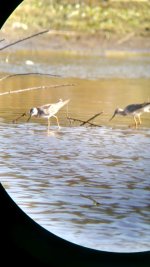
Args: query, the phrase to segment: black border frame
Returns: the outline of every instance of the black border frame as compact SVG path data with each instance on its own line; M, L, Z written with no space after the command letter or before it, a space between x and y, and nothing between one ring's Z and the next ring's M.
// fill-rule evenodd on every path
M0 254L0 263L6 266L9 264L19 266L22 264L29 264L29 266L38 264L44 267L49 266L58 267L56 266L75 267L95 267L100 266L105 267L109 266L122 267L150 267L150 251L130 253L119 253L100 251L80 246L65 240L51 233L39 225L20 209L3 187L0 182L0 241L1 245ZM24 1L22 0L0 0L0 29L7 19L16 8L16 7Z

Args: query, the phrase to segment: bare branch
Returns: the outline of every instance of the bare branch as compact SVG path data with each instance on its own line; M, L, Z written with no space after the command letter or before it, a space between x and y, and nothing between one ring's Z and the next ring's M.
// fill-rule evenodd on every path
M104 112L101 112L93 116L89 119L88 120L81 123L80 126L82 126L87 123L88 123L95 118L103 113Z
M0 42L4 41L6 39L1 39Z
M43 34L47 32L49 32L49 30L46 30L42 31L38 33L32 35L19 40L11 43L1 48L0 47L0 51L1 51L7 48L16 44L24 41L39 35Z
M44 73L32 72L30 73L19 73L15 74L7 75L1 78L0 77L0 81L2 81L8 78L14 77L17 76L34 75L41 75L45 76L58 77L62 77L60 75L56 75Z
M11 122L15 123L22 117L26 116L28 114L24 113L18 117Z
M135 35L135 32L132 32L128 34L119 40L118 40L117 44L119 45L127 41Z
M87 121L84 121L82 120L69 117L66 118L70 121L75 121L73 122L77 121L75 122L81 122L80 126L86 124L86 123L90 125L90 126L101 127L103 126L99 125L96 124L92 123L91 123ZM97 114L96 113L96 115L97 115Z
M0 93L0 96L10 94L19 93L27 91L40 89L55 88L69 86L74 86L74 84L61 84L59 85L54 85L40 86L28 88L16 90L4 92L5 93Z
M85 195L81 194L79 195L81 196L88 199L92 201L94 205L99 206L97 205L102 205L93 198L89 195Z

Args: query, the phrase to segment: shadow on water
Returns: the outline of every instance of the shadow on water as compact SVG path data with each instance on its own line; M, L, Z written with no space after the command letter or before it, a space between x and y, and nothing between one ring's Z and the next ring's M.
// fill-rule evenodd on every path
M124 64L114 59L108 64L106 59L94 59L80 58L73 60L67 56L53 59L50 66L49 59L41 61L40 57L32 59L38 71L49 72L65 76L60 78L53 78L34 76L23 77L19 76L9 78L0 82L0 93L4 92L41 85L59 85L72 82L76 86L67 86L34 90L13 94L1 95L0 100L0 129L1 133L0 140L0 149L1 181L7 190L19 206L30 216L45 228L66 239L84 246L109 251L143 251L149 249L149 240L150 226L149 222L150 210L150 184L149 180L150 172L149 162L150 132L150 114L142 114L142 125L137 129L127 128L134 118L130 117L116 117L113 121L108 122L116 107L124 107L129 104L147 101L150 97L149 92L148 59L138 66L135 59L127 60ZM61 129L58 130L55 118L51 120L51 129L47 133L47 119L32 118L30 122L26 124L26 118L22 117L16 124L12 123L13 119L32 107L55 102L61 99L70 99L69 105L58 112ZM12 68L16 72L25 72L30 70L31 66L23 65L20 56L16 58L12 56L9 63L3 70L2 75L10 72ZM102 127L79 126L78 122L71 125L67 116L82 120L86 120L102 110L104 112L93 121ZM122 64L119 69L118 64Z

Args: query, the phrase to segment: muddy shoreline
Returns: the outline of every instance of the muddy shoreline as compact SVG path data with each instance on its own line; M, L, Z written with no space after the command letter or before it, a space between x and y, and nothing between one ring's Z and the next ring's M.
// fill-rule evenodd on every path
M140 36L133 34L135 33L130 33L124 36L115 35L97 34L91 34L67 31L49 31L49 32L40 36L34 37L28 40L23 41L8 48L9 50L13 49L18 50L24 49L41 50L48 50L56 52L66 52L84 54L91 54L96 55L105 53L111 51L121 54L125 53L143 53L150 54L150 36ZM13 31L13 36L8 35L4 31L2 37L6 40L0 43L2 48L5 45L25 37L33 34L31 33L26 33L22 34L17 31Z

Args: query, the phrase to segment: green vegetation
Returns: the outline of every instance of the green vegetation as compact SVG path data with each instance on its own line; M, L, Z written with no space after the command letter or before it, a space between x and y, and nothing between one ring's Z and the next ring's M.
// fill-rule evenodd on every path
M106 1L98 0L92 1L88 0L82 1L68 1L36 0L25 0L16 10L12 16L8 19L7 25L10 26L15 22L19 22L23 23L27 25L28 29L35 29L37 30L42 29L65 30L75 31L89 33L99 33L104 32L110 34L119 34L123 35L132 32L136 33L136 35L146 36L150 36L150 1L124 1L126 2L118 1Z

